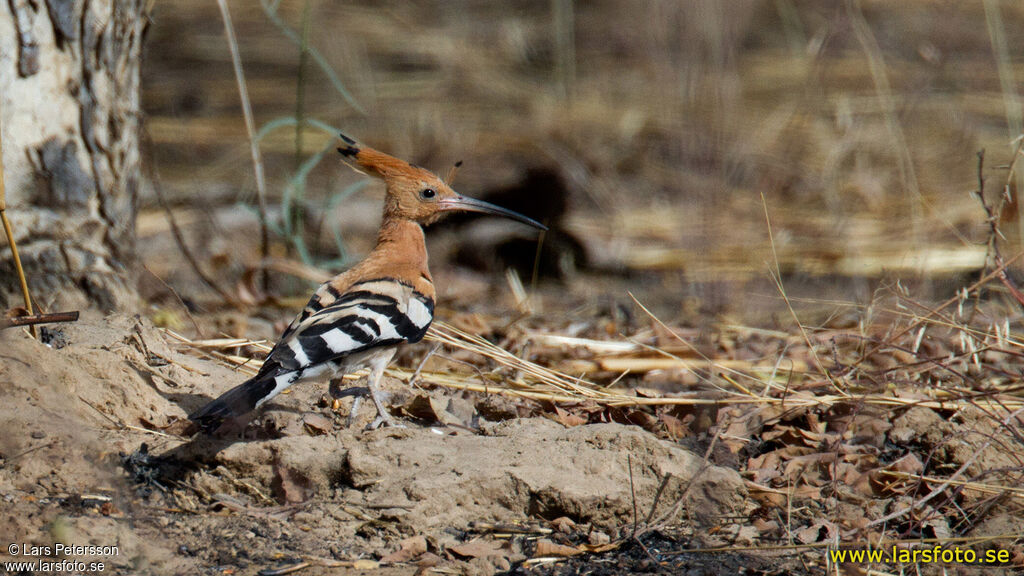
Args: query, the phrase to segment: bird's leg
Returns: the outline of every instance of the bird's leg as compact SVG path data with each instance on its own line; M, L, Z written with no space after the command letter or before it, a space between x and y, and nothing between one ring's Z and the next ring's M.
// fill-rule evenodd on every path
M384 393L379 387L385 369L396 351L390 350L380 355L371 362L371 372L367 379L367 385L370 391L371 397L379 414L368 427L368 429L375 429L383 425L395 428L404 428L404 425L396 423L387 410L387 408L384 404Z
M337 412L341 406L341 397L344 396L344 391L342 388L343 379L340 377L330 379L328 389L331 400L331 407L332 411Z
M348 417L346 421L346 426L351 428L355 422L364 397L362 394L358 396L354 397L349 413Z
M340 411L342 397L353 396L353 401L349 413L346 424L349 428L353 425L364 397L369 394L369 388L362 386L357 387L351 386L345 387L343 377L339 376L330 380L329 385L329 393L332 399L331 407L334 412Z

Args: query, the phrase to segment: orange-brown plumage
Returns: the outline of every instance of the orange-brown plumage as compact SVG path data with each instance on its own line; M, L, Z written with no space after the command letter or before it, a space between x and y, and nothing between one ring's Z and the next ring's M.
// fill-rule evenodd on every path
M404 219L392 219L383 221L376 246L365 259L345 272L334 277L325 284L342 293L346 292L354 284L363 280L387 277L394 278L407 284L431 299L435 299L435 291L428 267L428 260L423 229L415 222Z
M343 156L354 159L357 165L380 177L385 181L386 187L382 228L390 222L398 220L410 220L422 225L428 225L436 220L446 211L444 201L461 198L449 185L432 172L368 147L358 146L346 140L350 145L338 148ZM433 191L433 195L424 198L423 192L427 190Z
M432 319L436 293L429 271L423 226L434 222L446 212L459 210L483 212L509 217L542 229L542 225L524 216L484 202L461 196L435 174L373 149L357 145L354 141L342 135L346 145L338 149L343 156L353 159L359 166L384 179L386 187L382 221L376 245L363 261L320 286L271 351L257 376L225 393L189 416L206 431L212 431L226 421L249 413L299 380L332 376L331 394L342 380L334 377L364 367L372 368L367 383L378 411L378 422L393 424L385 408L377 386L397 347L423 338Z

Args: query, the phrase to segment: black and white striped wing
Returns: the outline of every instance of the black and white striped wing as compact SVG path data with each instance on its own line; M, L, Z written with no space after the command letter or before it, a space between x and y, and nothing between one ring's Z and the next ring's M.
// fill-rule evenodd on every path
M341 294L328 283L321 286L273 349L257 375L223 394L188 417L208 432L215 430L225 421L251 412L300 379L318 377L342 367L355 368L349 356L400 343L415 343L423 338L432 320L434 301L402 282L389 278L358 283Z
M338 293L327 283L317 292L299 317L286 332L268 357L267 364L279 370L299 370L327 362L340 360L349 355L381 346L419 342L425 335L433 317L433 301L407 284L393 279L378 279L355 284L343 293Z

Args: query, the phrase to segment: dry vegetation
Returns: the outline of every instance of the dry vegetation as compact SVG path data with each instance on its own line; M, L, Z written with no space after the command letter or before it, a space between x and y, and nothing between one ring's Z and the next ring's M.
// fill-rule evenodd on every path
M554 170L568 192L551 251L581 250L552 275L450 265L471 243L499 253L510 233L472 223L437 230L430 242L440 294L439 317L425 344L406 352L389 375L412 386L395 406L422 426L492 435L491 423L547 418L570 430L614 422L698 454L699 471L736 470L744 503L735 513L695 521L689 485L648 465L617 517L573 515L569 504L530 514L529 523L437 527L369 507L347 512L354 532L329 549L289 535L280 546L254 526L257 517L281 530L305 524L321 541L334 506L351 506L352 489L326 496L288 462L259 463L285 446L323 449L331 433L358 444L329 410L313 409L318 391L291 400L298 412L264 419L237 451L202 457L220 466L161 487L146 500L186 527L162 528L197 549L201 565L252 570L283 563L301 570L385 570L362 554L424 570L560 574L713 573L746 567L754 573L840 573L826 562L825 549L952 546L1009 552L1008 570L1024 566L1024 417L1020 290L1024 208L1015 198L1024 167L1019 158L1024 7L1014 2L571 2L284 2L275 14L330 65L330 73L299 51L257 1L232 7L257 127L271 126L261 141L272 229L269 259L261 261L252 161L223 25L214 2L157 5L144 69L151 180L139 221L149 313L182 363L187 353L248 374L315 282L365 251L372 237L380 195L333 161L331 135L313 126L297 133L294 118L312 118L437 171L462 158L457 188L475 195L512 186L532 167ZM121 413L114 424L125 447L158 434L160 447L181 456L181 416ZM228 509L259 541L242 560L217 539L225 520L200 518ZM880 573L939 573L943 566L888 563ZM184 369L158 368L161 393ZM395 441L372 437L381 450L400 451ZM149 462L130 465L145 486ZM631 461L615 472L634 486ZM993 569L958 565L948 571L993 573ZM353 463L339 484L358 486ZM526 191L523 212L545 200ZM259 282L261 268L275 272L269 288Z

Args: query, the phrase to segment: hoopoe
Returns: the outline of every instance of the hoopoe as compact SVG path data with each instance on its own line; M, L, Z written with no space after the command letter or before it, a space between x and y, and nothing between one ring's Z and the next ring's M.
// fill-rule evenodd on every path
M399 347L421 341L433 318L435 290L429 270L423 227L440 219L448 211L469 211L486 213L508 217L544 231L547 227L521 214L482 201L460 195L434 173L362 145L342 134L344 145L337 150L386 183L386 197L376 246L363 261L321 285L279 339L256 376L228 391L189 416L207 434L228 421L249 414L297 382L329 378L331 395L339 396L341 376L363 368L370 368L367 384L378 414L371 426L395 425L384 404L379 385L384 372Z

